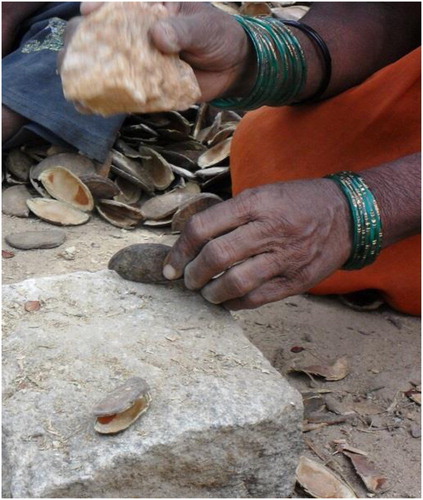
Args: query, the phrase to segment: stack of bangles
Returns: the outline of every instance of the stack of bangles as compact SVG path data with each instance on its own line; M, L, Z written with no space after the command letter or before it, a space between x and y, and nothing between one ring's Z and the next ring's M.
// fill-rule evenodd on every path
M348 201L353 223L353 230L352 251L349 258L342 268L345 270L355 270L360 269L374 262L381 251L383 234L379 207L373 194L361 176L357 173L345 171L329 175L325 177L336 182L343 192Z
M332 67L331 57L325 42L315 30L302 22L282 20L274 18L258 18L234 15L235 19L241 24L253 44L256 53L257 67L257 76L250 95L240 98L221 98L210 102L214 107L248 110L255 109L264 105L273 106L281 106L289 104L295 104L306 83L307 77L307 65L303 50L298 40L287 25L293 26L303 32L316 46L323 62L323 77L319 87L314 95L300 103L317 101L325 92L330 82ZM341 172L326 176L338 184L348 201L352 218L353 233L352 253L342 269L349 270L360 269L374 262L382 248L382 226L380 214L376 199L360 175L352 172Z
M316 46L323 61L324 67L324 74L320 85L315 94L300 103L316 101L326 90L330 82L332 67L330 54L325 42L315 30L302 22L276 19L271 17L259 18L235 15L234 18L240 23L250 39L255 49L257 66L257 77L250 95L242 98L226 98L216 99L210 103L215 107L248 110L259 108L264 105L273 106L280 106L294 103L305 87L307 76L307 66L305 56L300 43L288 26L293 26L305 33Z

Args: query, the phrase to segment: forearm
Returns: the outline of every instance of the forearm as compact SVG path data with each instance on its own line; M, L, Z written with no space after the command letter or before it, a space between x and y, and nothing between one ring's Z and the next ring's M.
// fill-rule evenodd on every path
M324 97L338 94L362 82L376 71L402 57L420 44L420 2L316 2L301 20L316 30L327 43L332 59L332 78ZM319 85L322 77L323 66L316 48L305 35L294 29L304 48L308 67L308 77L306 86L300 98L305 98L313 94Z
M311 7L309 12L300 20L317 31L326 43L330 52L332 61L332 74L329 86L323 96L325 98L338 94L362 82L376 71L402 57L420 44L420 2L316 2ZM303 49L307 65L307 79L304 89L296 100L303 100L313 95L321 84L324 68L320 53L316 47L304 33L296 28L290 27L299 40ZM255 58L253 44L250 42L250 52L237 79L225 95L240 96L248 95L255 82L256 72Z
M402 239L420 232L421 216L421 153L416 153L365 171L359 172L375 196L380 210L383 230L383 247L388 246Z

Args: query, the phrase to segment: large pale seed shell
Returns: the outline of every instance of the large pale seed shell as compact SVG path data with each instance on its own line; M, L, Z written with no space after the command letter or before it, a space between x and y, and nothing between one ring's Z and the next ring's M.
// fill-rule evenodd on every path
M141 211L145 219L152 220L159 220L164 219L172 215L179 207L183 203L194 195L178 189L152 198L144 203L141 207Z
M148 193L152 193L154 190L154 183L153 178L149 169L143 166L143 164L136 160L128 158L118 151L112 150L112 164L111 168L113 172L135 184Z
M113 391L97 404L93 410L94 417L97 417L94 428L97 432L105 434L111 434L119 432L129 427L136 420L148 409L151 400L150 389L148 383L140 377L132 377Z
M171 228L173 232L181 232L183 229L187 221L195 214L223 201L219 196L211 193L201 193L188 200L180 206L173 216Z
M172 247L161 244L153 244L147 243L145 244L137 244L131 245L122 249L113 256L109 261L108 268L117 272L124 279L137 282L148 283L156 283L167 282L162 273L164 260Z
M93 162L88 158L76 153L60 153L49 156L36 165L31 168L31 177L38 179L40 174L47 169L55 167L64 167L78 177L89 174L95 174L96 170Z
M110 179L97 174L87 174L80 177L81 181L85 184L95 199L109 199L114 197L118 195L120 191L118 186L116 182L116 184Z
M87 213L72 207L70 204L56 200L41 198L34 198L26 201L30 210L41 219L51 223L64 226L73 225L80 225L86 223L90 217Z
M230 124L226 125L218 131L215 135L211 137L207 140L207 144L210 148L222 142L226 139L232 136L235 131L237 127L237 124L233 123L235 124Z
M145 147L141 147L140 152L143 157L143 166L149 170L153 183L155 189L162 191L169 187L175 178L171 167L164 157L152 148Z
M56 167L63 167L78 177L82 175L92 174L96 173L95 167L92 161L86 157L75 153L59 153L46 158L30 169L30 182L37 191L37 192L43 196L48 197L48 194L40 181L40 176L45 170Z
M127 229L133 229L145 218L139 209L130 206L124 203L113 200L99 200L96 206L97 211L102 217L116 227Z
M91 211L94 207L94 202L92 194L85 184L75 175L64 167L54 167L45 170L39 175L39 179L50 196L56 199L70 204L76 208L83 211Z
M64 92L66 98L80 103L92 111L106 116L117 113L126 112L142 113L181 109L186 109L200 98L200 90L192 68L176 55L164 55L153 45L148 34L151 27L156 21L167 17L169 13L166 7L157 3L127 2L111 2L104 5L88 16L84 16L70 43L63 61L61 75Z
M198 159L198 166L201 168L206 168L210 166L215 165L228 158L230 154L230 151L232 138L231 137L214 146L207 151L202 154Z
M122 177L117 177L115 180L115 185L119 192L114 196L114 200L129 205L131 205L136 203L141 199L142 191L140 187L132 183L126 179Z

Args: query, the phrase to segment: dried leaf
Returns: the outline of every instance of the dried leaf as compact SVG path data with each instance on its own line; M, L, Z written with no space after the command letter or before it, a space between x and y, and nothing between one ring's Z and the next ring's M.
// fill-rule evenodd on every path
M324 378L328 381L336 381L341 380L347 376L349 372L349 365L347 357L343 356L335 361L332 365L312 365L304 367L297 367L293 366L291 369L292 371L303 372L309 374L316 375L320 376Z
M358 455L367 456L368 456L368 453L364 451L357 448L351 446L346 443L345 440L335 440L334 443L337 444L336 451L339 452L344 452L344 451L353 453Z
M371 401L369 401L363 400L365 401L361 401L353 403L352 408L354 411L360 415L364 416L371 415L377 415L385 412L385 409L377 405Z
M356 496L352 490L333 473L326 467L302 455L299 462L296 473L297 480L303 489L315 498L356 498Z
M34 312L40 310L41 306L40 302L38 301L27 301L24 305L24 307L25 311L30 312Z
M410 399L420 405L421 405L421 393L420 391L413 389L411 389L404 393L409 399Z
M348 457L349 457L357 473L363 481L369 491L375 493L379 492L386 482L387 478L382 475L376 468L372 462L365 456L350 452L346 450L342 450L342 453Z

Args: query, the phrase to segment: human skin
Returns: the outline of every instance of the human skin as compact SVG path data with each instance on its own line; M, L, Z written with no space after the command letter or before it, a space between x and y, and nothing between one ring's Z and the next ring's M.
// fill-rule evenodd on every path
M351 254L352 222L347 200L338 186L328 178L276 183L251 189L192 217L166 259L163 273L168 280L184 277L187 288L200 291L207 300L233 310L256 307L307 291L343 265ZM331 82L323 98L336 95L360 83L376 71L400 58L420 44L420 6L418 2L378 3L319 3L314 4L303 20L318 31L328 45L333 60L333 73ZM194 69L205 101L222 96L242 96L248 94L254 82L256 70L253 49L244 32L232 17L204 3L169 3L171 17L156 24L150 32L153 42L163 52L180 54ZM363 177L374 194L380 209L384 232L383 247L420 231L420 153L361 172ZM303 46L308 66L308 78L301 98L305 99L316 91L322 76L321 62L315 48L303 34L294 29ZM89 2L82 5L81 13L86 14L99 6Z
M20 25L24 20L28 18L44 5L44 2L2 2L2 58L8 55L13 49ZM28 121L2 104L2 141L5 142L23 125Z

